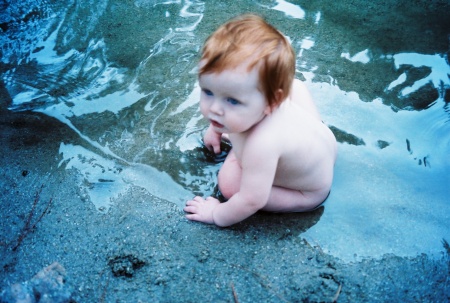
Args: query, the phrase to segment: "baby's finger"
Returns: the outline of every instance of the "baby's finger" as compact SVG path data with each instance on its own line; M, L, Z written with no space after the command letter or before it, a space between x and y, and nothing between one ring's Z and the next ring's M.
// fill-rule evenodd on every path
M187 217L186 218L191 221L199 221L199 216L196 214L189 214L185 216Z
M190 206L195 204L197 202L193 200L189 200L186 202L186 206Z
M217 145L213 146L214 153L216 154L220 154L221 152L221 150L220 145Z
M197 196L195 197L191 200L188 200L186 203L186 205L195 205L197 203L201 202L202 199L204 199L198 196Z
M186 212L191 213L195 213L197 209L197 207L192 205L188 205L186 206L185 206L183 210Z

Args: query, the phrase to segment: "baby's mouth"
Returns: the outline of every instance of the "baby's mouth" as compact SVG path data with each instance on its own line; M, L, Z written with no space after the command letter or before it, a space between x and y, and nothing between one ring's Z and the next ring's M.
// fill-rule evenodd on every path
M211 124L215 127L218 128L222 128L225 126L221 124L214 120L210 120Z

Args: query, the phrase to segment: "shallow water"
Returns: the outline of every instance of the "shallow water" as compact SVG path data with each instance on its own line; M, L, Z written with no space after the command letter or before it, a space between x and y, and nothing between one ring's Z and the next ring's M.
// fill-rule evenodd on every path
M284 1L244 1L231 5L218 1L105 1L25 1L14 4L4 3L0 14L1 50L0 72L9 96L2 96L10 111L35 111L56 118L79 135L77 142L61 141L55 165L60 169L76 169L79 173L79 185L82 198L92 202L100 212L109 212L115 198L132 185L143 187L156 196L181 206L186 199L196 194L208 195L213 192L220 163L209 161L201 151L201 134L206 125L196 105L199 92L196 80L196 63L203 41L219 25L231 17L244 12L258 12L288 36L297 53L297 76L308 84L326 124L331 126L340 143L334 184L320 221L306 232L298 235L333 255L347 261L391 253L402 256L412 256L422 253L438 256L443 251L442 238L450 240L450 176L450 115L448 103L450 98L450 74L448 37L450 24L446 15L450 5L444 1L427 2L388 1L389 5L368 4L365 0L343 5L330 0L314 3L299 1L294 4Z

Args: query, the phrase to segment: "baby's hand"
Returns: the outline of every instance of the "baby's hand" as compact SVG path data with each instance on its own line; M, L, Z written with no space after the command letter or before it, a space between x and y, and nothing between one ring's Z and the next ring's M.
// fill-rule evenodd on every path
M213 129L211 125L210 125L206 131L203 139L205 146L216 154L218 154L222 151L220 146L222 134L218 133Z
M186 214L186 218L190 220L197 221L210 224L214 224L213 215L213 211L216 206L220 204L219 200L215 199L216 198L210 197L206 198L206 200L201 197L197 196L192 200L187 201L184 211L191 214Z

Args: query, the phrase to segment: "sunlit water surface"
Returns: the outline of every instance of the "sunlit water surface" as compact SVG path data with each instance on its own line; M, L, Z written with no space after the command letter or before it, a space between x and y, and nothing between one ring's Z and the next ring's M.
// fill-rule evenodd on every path
M12 99L9 110L40 112L57 119L78 134L79 142L60 142L58 169L76 169L79 173L79 185L82 198L91 201L100 212L108 212L115 198L133 185L145 188L152 194L182 207L186 199L196 194L208 195L213 193L220 163L207 162L200 148L202 132L206 126L198 108L199 89L196 80L196 64L203 41L221 23L235 15L251 11L263 15L289 38L297 53L297 76L307 82L326 123L331 126L340 143L334 184L323 214L318 223L299 236L320 247L326 252L348 261L391 253L402 256L412 256L422 253L438 256L443 252L442 239L450 240L450 178L450 129L448 103L450 86L447 42L438 27L423 29L411 19L409 23L389 24L396 29L385 36L383 22L350 25L341 20L371 18L371 11L355 13L336 4L319 7L297 5L284 1L242 1L232 6L220 1L102 1L62 1L52 4L46 1L26 1L13 5L4 4L1 15L1 67L3 82ZM388 23L397 19L388 8L381 8ZM408 25L418 38L408 38Z

